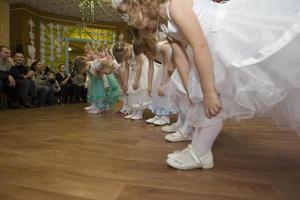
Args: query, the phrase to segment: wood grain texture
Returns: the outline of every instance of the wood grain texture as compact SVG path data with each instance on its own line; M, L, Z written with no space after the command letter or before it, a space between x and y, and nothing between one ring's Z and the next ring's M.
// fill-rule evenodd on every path
M165 163L166 155L171 152L185 147L188 143L180 143L174 144L165 142L163 138L165 134L157 127L148 125L143 122L132 122L116 116L111 112L104 115L92 116L83 111L84 105L67 105L62 106L25 110L10 110L0 113L0 200L7 200L143 200L279 200L300 200L300 138L288 130L278 130L267 119L257 119L247 120L240 123L228 121L216 142L213 150L215 157L215 168L211 170L178 171L168 167Z

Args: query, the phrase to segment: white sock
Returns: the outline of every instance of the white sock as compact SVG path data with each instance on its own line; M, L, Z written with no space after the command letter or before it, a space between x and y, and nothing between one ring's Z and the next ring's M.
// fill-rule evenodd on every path
M196 129L193 136L192 145L192 146L196 155L199 157L201 157L205 155L211 150L215 140L221 131L223 127L223 121L221 121L215 124L216 125L200 128L199 127L197 131Z
M176 127L182 127L185 120L185 113L184 115L181 111L180 113L179 111L176 123Z
M128 105L128 98L126 95L123 99L123 106L121 110L119 111L123 113L126 111L127 111Z
M193 127L192 127L185 121L182 127L179 127L180 131L185 135L187 136L193 133Z
M131 115L132 117L137 115L137 112L139 111L135 110L134 110Z
M194 152L198 158L200 158L205 155L210 151L215 140L221 131L223 126L223 121L220 122L212 126L200 128L195 129L192 142L192 147ZM189 152L189 148L185 148L179 153L177 158L186 164L193 163L195 162L194 159Z
M143 116L143 110L138 110L137 112L136 110L136 115L134 116L141 117Z
M160 119L162 119L166 121L166 122L170 122L170 120L169 116L160 116Z

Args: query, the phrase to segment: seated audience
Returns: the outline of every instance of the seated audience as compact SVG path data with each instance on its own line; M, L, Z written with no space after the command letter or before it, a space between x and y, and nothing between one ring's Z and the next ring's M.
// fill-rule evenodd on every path
M9 76L9 71L12 65L14 65L14 63L11 57L10 58L10 53L11 53L9 48L5 46L0 46L0 93L4 94L5 93L9 94L11 90L10 88L14 88L16 84L14 79L10 74ZM17 102L10 102L10 107L18 107L16 103ZM0 102L0 110L4 110L4 106L3 103L5 102Z
M72 83L71 76L66 74L64 64L60 64L59 67L59 71L56 75L56 80L57 80L59 84L61 89L60 92L59 99L59 103L67 103L71 101L72 89Z
M37 88L37 92L38 102L39 106L51 105L55 104L56 101L54 96L54 92L52 88L52 83L53 85L55 81L55 77L54 74L50 73L47 73L43 72L43 66L41 62L39 61L35 61L31 66L31 70L32 70L35 72L32 79L34 80Z

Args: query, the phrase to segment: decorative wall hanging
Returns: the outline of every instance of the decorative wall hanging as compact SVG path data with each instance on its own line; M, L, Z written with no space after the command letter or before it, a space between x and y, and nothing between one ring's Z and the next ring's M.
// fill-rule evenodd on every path
M34 62L36 54L35 41L35 37L34 30L35 24L31 17L28 21L29 27L30 25L30 30L29 34L30 42L28 45L28 51L29 57L27 63L30 65Z
M45 32L46 28L43 22L41 22L40 25L40 59L42 63L45 63L46 59L45 58L45 40L46 42L45 36Z
M116 31L112 30L93 28L89 28L81 26L69 26L61 24L56 24L50 23L46 24L43 22L40 23L40 56L41 60L46 66L50 66L54 71L60 63L64 63L65 55L64 49L65 47L65 38L73 38L93 40L92 44L95 48L101 45L105 44L111 46L116 40Z

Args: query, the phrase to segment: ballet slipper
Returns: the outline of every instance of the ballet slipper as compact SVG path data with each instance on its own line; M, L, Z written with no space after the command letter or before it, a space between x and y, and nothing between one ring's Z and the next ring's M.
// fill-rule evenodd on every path
M176 169L183 170L190 170L202 168L203 169L210 169L214 167L213 156L212 152L210 151L205 155L199 158L196 155L191 145L188 146L188 151L193 159L193 161L186 163L179 159L179 155L174 158L168 158L166 162L167 162L168 165Z

